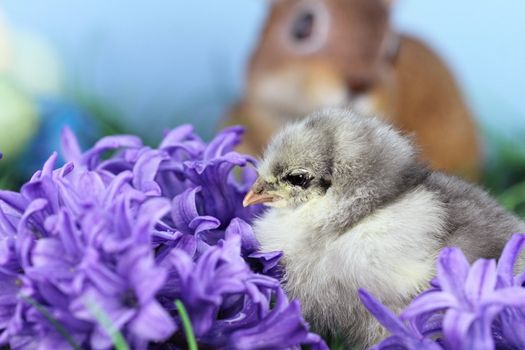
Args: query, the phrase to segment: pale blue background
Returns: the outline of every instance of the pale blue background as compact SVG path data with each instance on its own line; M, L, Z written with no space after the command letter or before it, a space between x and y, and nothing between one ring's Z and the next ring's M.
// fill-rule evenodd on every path
M268 0L154 0L150 1L96 0L5 0L1 3L13 27L40 31L58 50L65 62L69 86L73 90L82 90L115 107L133 131L159 135L160 131L183 120L195 122L208 137L216 120L230 101L240 94L245 63L265 14ZM395 6L395 21L400 28L426 38L431 45L439 50L455 71L481 124L491 129L519 133L525 128L525 0L398 0Z

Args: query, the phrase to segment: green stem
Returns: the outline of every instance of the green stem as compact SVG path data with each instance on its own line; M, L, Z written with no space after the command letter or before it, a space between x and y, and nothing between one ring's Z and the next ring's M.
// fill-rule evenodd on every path
M54 318L45 307L29 296L25 296L20 294L20 298L24 300L30 304L46 318L56 330L67 342L74 350L82 350L82 349L70 334L59 321Z
M178 298L175 302L175 305L179 313L181 319L189 350L198 350L198 348L189 316L182 302Z
M84 302L90 312L95 318L99 324L103 327L106 332L110 337L112 341L113 345L116 350L130 350L129 346L121 332L115 328L110 319L102 309L94 302L90 301Z

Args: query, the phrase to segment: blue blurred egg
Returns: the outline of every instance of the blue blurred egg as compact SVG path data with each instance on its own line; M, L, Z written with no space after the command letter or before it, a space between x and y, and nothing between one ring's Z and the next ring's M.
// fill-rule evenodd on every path
M56 151L60 154L60 135L62 130L65 126L69 126L76 134L82 147L86 148L92 144L100 135L100 129L96 120L85 111L75 104L58 99L47 98L38 100L38 107L41 123L39 128L22 155L21 160L17 165L19 172L24 178L28 178L37 170L41 168L46 159L50 156L52 152ZM63 160L60 156L60 163L63 164Z

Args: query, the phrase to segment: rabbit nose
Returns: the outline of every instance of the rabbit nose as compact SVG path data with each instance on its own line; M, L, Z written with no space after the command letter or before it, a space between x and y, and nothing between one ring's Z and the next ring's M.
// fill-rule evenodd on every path
M368 93L371 90L372 86L372 80L366 77L349 77L351 78L347 78L346 83L348 89L351 93L353 95L360 95Z

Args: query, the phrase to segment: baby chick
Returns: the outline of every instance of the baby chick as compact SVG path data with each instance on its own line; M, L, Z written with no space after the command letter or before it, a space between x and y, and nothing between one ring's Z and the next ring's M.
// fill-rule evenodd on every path
M416 150L409 139L390 126L374 118L360 116L351 111L328 109L313 115L302 121L285 127L269 145L258 168L259 177L244 200L244 206L262 202L271 207L255 223L255 232L263 251L283 250L284 282L289 296L300 299L306 318L318 332L326 336L338 333L349 345L365 348L380 340L386 332L362 306L357 295L358 288L365 288L396 312L401 311L415 295L426 288L434 273L435 260L440 249L446 246L460 247L470 261L480 257L497 258L511 234L525 231L525 223L506 211L484 191L457 178L429 170L419 162Z

